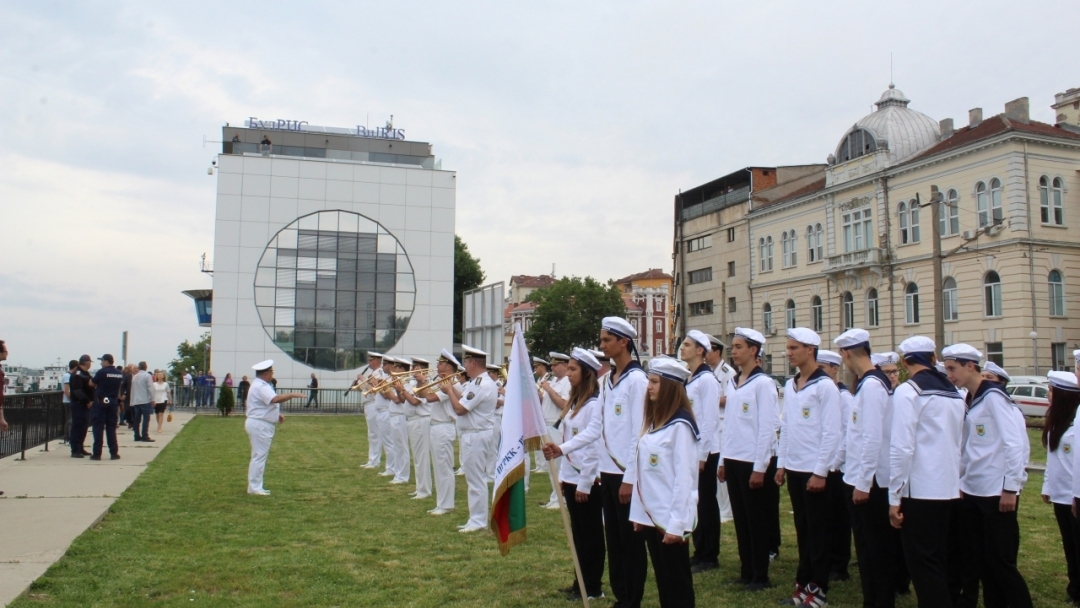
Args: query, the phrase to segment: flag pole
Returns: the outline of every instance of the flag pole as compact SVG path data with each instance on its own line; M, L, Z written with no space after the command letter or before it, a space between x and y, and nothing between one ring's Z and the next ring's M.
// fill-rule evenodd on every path
M552 479L558 485L555 489L570 550L572 557L581 597L584 607L589 608L588 593L586 589L576 548L573 538L573 533L568 510L559 480L558 472L556 471L554 459L547 459ZM551 442L550 437L545 433L543 437L543 444L546 445Z

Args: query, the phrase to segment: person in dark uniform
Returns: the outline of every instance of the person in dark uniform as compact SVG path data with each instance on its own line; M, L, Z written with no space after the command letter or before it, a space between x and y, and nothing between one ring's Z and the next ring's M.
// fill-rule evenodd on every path
M311 407L312 403L314 403L316 410L319 406L318 399L318 381L315 373L311 373L311 379L308 386L309 390L309 398L305 409Z
M246 375L244 375L238 385L237 398L242 408L246 407L246 401L251 384Z
M92 361L90 355L82 355L71 375L69 382L72 422L70 431L69 442L72 458L82 458L89 455L84 446L89 424L90 409L93 404L94 387L88 370Z
M108 444L111 460L120 460L116 432L118 421L118 408L120 391L124 378L123 372L115 366L113 356L109 354L101 356L102 368L94 375L93 382L95 389L95 397L91 413L94 441L92 451L91 460L102 460L103 432Z

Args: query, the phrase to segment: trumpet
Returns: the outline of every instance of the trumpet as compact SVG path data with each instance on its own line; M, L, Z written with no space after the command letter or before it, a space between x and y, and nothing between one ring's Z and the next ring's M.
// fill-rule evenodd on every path
M444 376L441 376L428 384L418 387L413 390L414 395L446 383L465 373L463 372L456 372L456 373Z
M380 384L370 387L361 394L364 396L368 396L372 394L379 393L385 390L395 383L401 376L405 376L414 373L411 371L404 371L400 372L390 372L388 378Z
M540 378L537 382L537 390L542 393L543 389L542 385L544 381L549 381L552 375L550 372Z

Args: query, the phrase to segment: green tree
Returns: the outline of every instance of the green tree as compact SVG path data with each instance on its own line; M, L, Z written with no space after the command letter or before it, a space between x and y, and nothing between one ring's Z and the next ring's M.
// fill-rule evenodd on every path
M474 289L482 285L485 279L485 275L481 268L479 259L474 257L469 251L467 246L462 239L455 234L454 278L453 337L454 343L462 342L463 292Z
M193 368L204 371L204 361L209 364L211 353L209 349L210 343L210 332L206 332L194 344L186 340L177 347L177 357L169 365L169 375L175 379L180 379L185 371Z
M235 407L235 398L232 388L228 386L222 386L219 393L219 397L217 403L217 407L223 416L228 416Z
M610 281L605 285L590 277L566 277L558 280L550 286L533 291L525 300L536 304L530 327L525 336L530 352L546 358L548 352L556 351L568 354L574 346L593 347L598 344L601 321L606 316L625 316L626 309L620 293L615 285Z

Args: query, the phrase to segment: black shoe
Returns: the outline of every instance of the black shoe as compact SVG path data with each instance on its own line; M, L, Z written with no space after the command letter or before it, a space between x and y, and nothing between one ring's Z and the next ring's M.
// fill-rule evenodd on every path
M92 455L89 457L91 461L92 460L98 461L102 460L102 457L99 455Z
M145 437L140 441L147 442L155 442L155 440L149 437Z
M120 459L120 455L118 454L113 454L110 456L110 460L118 460Z
M72 453L71 456L73 458L84 458L85 456L85 454L81 453Z
M697 557L695 556L690 558L689 563L691 567L698 565L702 561Z
M772 584L769 582L751 582L744 587L745 590L749 592L756 592L772 588Z
M848 572L831 572L829 576L829 580L833 582L846 581L850 580L850 576Z
M558 592L562 594L567 595L579 593L575 584L570 586L565 588L558 589Z
M704 561L700 561L697 565L691 567L691 572L695 574L708 571L710 570L717 569L719 566L717 562Z

